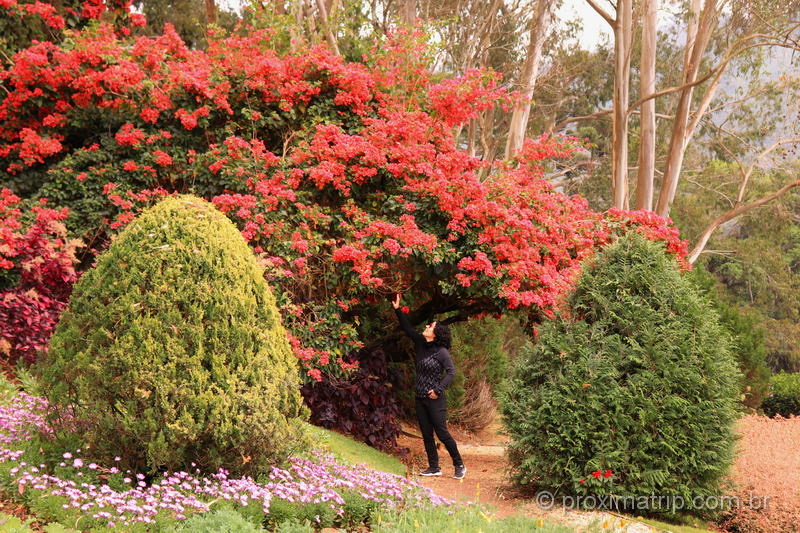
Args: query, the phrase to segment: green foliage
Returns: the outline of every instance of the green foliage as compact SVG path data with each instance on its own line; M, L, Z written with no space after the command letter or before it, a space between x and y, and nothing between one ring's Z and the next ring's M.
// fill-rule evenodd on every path
M463 533L514 533L525 532L564 533L573 532L575 528L556 524L533 517L519 515L503 518L498 518L476 506L448 507L406 509L401 511L392 510L375 512L371 522L371 531L375 533L405 533L421 531L428 533L450 533L456 531ZM600 530L591 526L586 529L587 532Z
M34 531L30 528L30 524L34 521L30 519L23 521L16 516L0 513L0 530L7 533L26 533Z
M166 533L180 533L184 532L199 533L253 533L263 531L263 529L249 521L240 514L229 507L225 507L208 513L196 514L181 522L178 522L169 527L162 529Z
M503 412L510 437L509 454L515 482L560 494L635 497L652 494L687 498L720 494L720 485L732 459L734 434L732 425L737 415L737 373L728 337L708 302L695 291L691 283L659 245L632 234L609 246L585 269L568 304L569 312L544 324L537 344L519 358L504 397ZM591 473L613 471L601 484Z
M273 529L277 527L282 523L287 522L303 523L307 522L313 524L315 528L333 527L337 523L338 516L330 507L328 503L315 503L292 502L276 498L271 501L270 506L270 511L266 518L266 525L268 529Z
M279 524L274 531L277 533L314 533L315 530L312 526L310 521L289 520Z
M19 382L21 389L32 396L46 396L36 376L32 373L30 369L25 366L24 361L19 361L15 370L16 377Z
M40 366L41 382L53 406L71 406L74 419L63 409L54 409L50 415L58 438L79 432L99 459L123 458L123 466L140 471L181 470L195 464L206 473L223 467L236 474L262 471L305 443L300 418L304 413L298 389L298 370L263 272L236 228L214 207L196 197L185 196L168 199L147 210L122 233L77 284L51 342L51 351Z
M381 509L381 506L377 503L361 496L358 492L343 490L341 495L345 501L344 512L340 520L340 526L348 530L358 527L369 522L373 514Z
M720 295L724 301L740 309L746 309L757 325L765 330L766 361L772 372L800 372L800 270L796 261L797 253L800 248L800 234L796 229L796 220L800 210L800 194L791 191L763 208L753 210L724 225L712 237L706 249L719 251L702 255L694 267L708 270L725 288ZM709 213L720 213L730 208L728 198L736 198L739 181L729 179L740 171L735 164L717 160L708 163L703 171L686 184L676 197L676 203L671 213L683 235L691 241L695 240L710 219ZM776 190L793 179L794 172L784 172L776 168L770 172L755 172L748 188L753 199ZM763 138L763 131L757 137Z
M728 330L732 340L731 353L736 357L741 374L740 389L743 405L752 408L758 408L768 393L771 372L766 363L765 331L757 323L758 315L748 310L738 308L723 301L719 296L718 283L706 270L701 267L692 269L689 277L706 296L719 316L721 324Z
M762 406L765 414L772 417L779 415L784 417L788 417L793 415L800 416L800 374L796 373L792 374L781 373L772 376L770 380L771 392L769 396L763 401Z
M516 318L511 315L507 315L500 319L488 316L472 319L452 326L453 343L451 352L456 369L456 377L448 389L447 396L450 420L472 430L480 430L493 420L495 409L492 394L507 374L510 361L518 352L527 339ZM486 394L484 387L491 393Z
M79 530L67 527L55 522L56 523L51 523L44 526L43 529L44 533L78 533Z

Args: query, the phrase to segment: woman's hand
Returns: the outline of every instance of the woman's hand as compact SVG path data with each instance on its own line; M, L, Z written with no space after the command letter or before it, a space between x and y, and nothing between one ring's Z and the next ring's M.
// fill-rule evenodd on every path
M400 308L401 294L399 293L397 293L394 300L393 299L392 304L394 309L398 309Z
M428 393L428 397L431 399L438 399L439 397L434 390L429 390Z

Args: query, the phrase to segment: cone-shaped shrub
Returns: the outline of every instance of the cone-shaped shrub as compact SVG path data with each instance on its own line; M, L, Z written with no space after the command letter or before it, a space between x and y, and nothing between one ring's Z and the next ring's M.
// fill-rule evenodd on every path
M642 512L668 510L672 501L683 502L690 513L694 498L719 494L720 484L732 458L733 424L737 413L738 375L725 334L707 301L694 291L691 284L660 245L633 235L618 240L587 265L564 314L542 326L538 342L518 359L504 396L503 411L510 438L509 453L516 481L563 495L621 496L616 505ZM657 501L640 499L652 495L662 498ZM587 504L599 504L598 498Z
M192 462L207 472L222 467L236 473L259 472L303 443L300 418L304 413L299 392L298 370L272 295L254 255L234 225L212 205L194 196L170 198L143 212L98 259L95 267L84 274L75 286L67 311L63 314L51 342L51 350L42 367L42 381L52 404L63 407L50 415L58 434L79 430L97 458L121 457L125 466L154 471L190 468Z

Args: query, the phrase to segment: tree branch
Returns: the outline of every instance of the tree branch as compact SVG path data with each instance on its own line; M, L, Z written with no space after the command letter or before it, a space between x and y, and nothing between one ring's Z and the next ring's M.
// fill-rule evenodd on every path
M616 24L616 19L612 18L608 12L600 6L593 0L586 0L589 5L603 18L604 18L609 25L613 28Z
M687 259L690 264L694 263L703 251L714 231L721 225L737 217L745 212L765 204L784 195L785 193L794 188L800 186L800 180L795 180L776 191L753 202L736 207L724 213L716 218L708 225L699 238L698 242L690 253Z
M649 100L686 89L703 83L716 74L719 67L716 67L700 78L694 81L677 86L670 87L656 92L641 98L628 108L627 113L630 115L643 103Z
M601 117L612 113L612 108L607 110L602 110L588 115L575 117L571 117L560 122L555 125L552 129L554 131L558 131L563 127L574 122L586 121Z

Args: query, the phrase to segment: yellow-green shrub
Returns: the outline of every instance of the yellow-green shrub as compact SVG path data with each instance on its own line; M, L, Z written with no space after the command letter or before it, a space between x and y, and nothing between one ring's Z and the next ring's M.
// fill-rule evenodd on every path
M172 197L141 213L75 285L74 293L51 341L51 349L40 370L44 389L54 407L51 417L57 435L80 430L97 458L121 457L124 466L154 471L190 468L192 462L207 472L222 467L236 473L260 472L304 441L299 422L304 413L299 392L298 372L270 290L257 261L236 227L210 204L193 196Z

